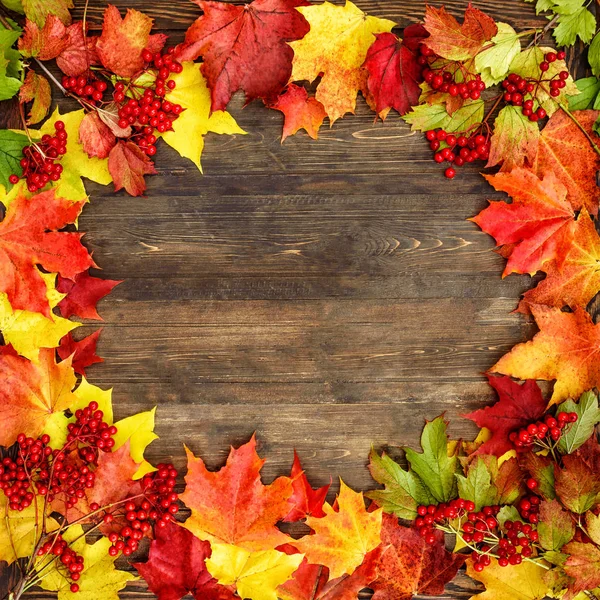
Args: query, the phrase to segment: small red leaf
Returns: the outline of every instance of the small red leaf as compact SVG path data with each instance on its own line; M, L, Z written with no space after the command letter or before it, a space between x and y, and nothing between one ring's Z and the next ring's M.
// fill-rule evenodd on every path
M313 97L309 97L305 88L291 83L280 96L269 107L280 111L285 115L282 138L282 143L288 136L296 134L300 129L305 129L310 137L314 139L318 139L318 131L326 115L325 109L321 103Z
M116 137L111 130L100 118L97 111L93 111L85 115L80 124L79 131L79 140L89 157L97 157L101 159L107 158L116 141Z
M96 353L96 347L98 339L102 329L100 329L79 341L75 341L70 332L60 340L60 345L57 350L59 357L63 360L72 355L72 366L75 372L85 376L85 368L92 365L104 361Z
M294 460L290 476L292 483L293 493L289 500L290 504L292 508L283 521L290 522L294 522L306 518L307 516L320 517L326 516L322 509L331 483L315 490L311 487L303 470L297 453L294 450Z
M99 60L96 49L97 36L85 36L83 30L83 26L82 22L75 22L67 28L68 43L65 48L57 58L57 65L63 73L69 76L78 76L89 71L90 66L99 64Z
M98 301L109 293L120 281L97 278L90 275L88 270L69 279L58 276L56 288L59 292L68 295L59 302L58 306L63 317L68 318L74 315L83 318L89 319L102 320L96 309L96 305Z
M136 145L132 142L119 141L111 150L108 157L108 168L113 179L116 192L124 188L130 195L135 196L142 195L146 188L144 179L144 175L156 173L152 160Z

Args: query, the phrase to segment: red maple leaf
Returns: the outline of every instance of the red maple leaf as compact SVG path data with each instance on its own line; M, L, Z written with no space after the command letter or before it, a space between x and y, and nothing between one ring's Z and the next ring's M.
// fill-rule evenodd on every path
M539 419L546 412L547 402L543 397L540 388L534 380L528 380L522 385L507 376L500 377L488 375L488 381L498 394L499 400L495 404L465 415L464 416L477 424L480 428L485 427L491 431L492 437L478 448L477 454L492 454L499 456L514 448L509 439L509 434Z
M22 36L18 42L19 51L26 57L34 57L41 61L47 61L55 58L68 46L68 39L66 35L67 29L60 19L54 15L48 15L45 22L44 26L40 29L36 23L27 19L24 31Z
M369 49L364 65L368 73L367 86L368 91L374 102L375 110L380 116L385 117L388 109L393 108L402 115L408 112L412 106L418 103L421 92L420 84L423 80L421 75L422 67L417 61L419 55L418 48L422 40L429 35L422 25L411 25L404 30L404 37L401 41L392 33L384 33L376 34L376 40Z
M368 586L374 590L373 600L410 600L417 594L435 596L444 594L444 585L452 580L465 561L466 556L449 552L445 549L443 533L438 532L438 540L432 545L427 544L416 529L400 526L396 517L384 513L381 538L384 551L378 566L377 578Z
M233 94L240 89L245 92L247 102L257 98L272 102L289 81L292 70L293 49L286 43L301 39L309 30L309 23L294 7L309 5L305 0L255 0L251 3L240 6L221 2L193 0L205 12L187 31L184 43L179 47L177 55L180 60L194 60L200 56L204 57L201 68L211 91L212 111L224 110Z
M82 120L79 127L79 140L88 156L103 159L108 157L116 142L116 137L110 128L100 117L98 112L94 111L86 114Z
M143 175L156 173L154 164L141 148L132 142L119 141L111 150L108 156L108 169L113 179L116 192L124 188L131 196L139 196L145 191L146 187Z
M133 565L148 584L148 588L161 600L179 600L189 593L198 600L232 600L236 597L233 592L234 588L221 585L209 574L204 561L211 556L211 547L209 542L199 540L191 532L177 524L169 521L166 527L155 529L155 539L150 543L149 557L147 563L134 563Z
M0 226L0 291L5 292L13 309L21 309L40 313L49 318L51 313L47 296L47 287L36 266L40 265L49 272L56 272L67 278L73 278L79 273L95 265L87 250L81 243L82 234L55 231L69 224L75 222L81 210L83 202L73 202L60 198L56 198L53 189L36 195L29 199L19 196L12 201Z
M83 22L75 22L67 28L67 43L65 48L56 59L57 65L63 73L69 76L78 76L88 71L92 65L96 65L100 63L96 50L97 36L90 36L84 35L83 26Z
M281 111L284 115L284 122L282 138L282 143L288 136L296 134L300 129L305 129L310 137L314 139L318 139L318 131L326 115L325 109L321 103L313 97L309 97L305 88L291 83L277 98L273 103L269 104L269 108Z
M301 465L299 458L295 450L294 453L294 460L290 476L292 482L293 492L289 500L292 508L283 521L290 522L294 522L305 518L308 516L321 517L325 516L323 506L331 483L318 489L313 489L310 485Z
M85 368L92 365L104 361L96 353L96 347L98 339L102 329L98 330L79 341L75 341L70 332L60 340L60 345L57 349L59 357L64 360L73 354L72 362L72 366L75 372L85 376Z
M123 281L103 279L91 276L88 270L77 275L71 279L66 279L60 276L57 279L56 289L60 292L67 295L58 304L59 309L63 317L68 318L74 315L83 318L88 319L103 320L98 313L96 309L96 305L99 300L111 292L113 288Z

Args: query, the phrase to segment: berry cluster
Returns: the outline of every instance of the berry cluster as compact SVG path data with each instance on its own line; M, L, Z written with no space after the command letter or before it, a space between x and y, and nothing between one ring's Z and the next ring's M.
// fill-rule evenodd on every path
M470 133L466 132L456 134L447 132L443 129L429 130L425 133L426 138L429 142L430 149L434 152L434 161L440 164L446 161L457 167L459 167L478 159L487 161L489 157L490 147L487 137L483 135L476 130ZM451 166L445 170L445 176L450 179L455 178L456 172L455 167Z
M516 565L522 563L522 557L528 558L532 556L533 552L532 544L536 543L539 539L538 532L529 524L524 524L519 521L506 521L504 524L505 536L498 538L496 552L498 556L498 562L499 566L504 567L510 565Z
M85 100L90 104L94 106L98 103L102 103L107 86L106 82L93 78L89 79L82 75L78 77L63 76L62 81L63 87L68 91Z
M545 448L558 441L567 425L574 423L578 420L578 415L574 412L569 413L561 412L555 417L548 415L541 421L529 424L527 427L511 432L509 436L510 441L514 444L515 448L521 450L531 448L535 443Z
M116 556L121 552L127 557L137 550L139 542L145 534L152 529L151 521L159 528L165 527L179 509L177 493L173 492L176 481L177 473L172 464L158 464L157 471L145 475L142 481L143 494L139 497L129 499L120 510L120 512L107 512L103 519L105 524L109 525L115 522L115 518L124 517L125 523L118 531L111 532L108 537L113 545L109 549L110 556ZM92 510L100 508L92 505Z
M538 523L539 517L539 512L540 498L534 494L524 497L518 502L517 508L522 518L534 524ZM537 481L531 478L527 480L527 487L533 491L538 487Z
M26 180L28 192L34 193L40 190L50 181L59 181L63 170L62 165L56 161L66 153L67 135L63 121L55 121L55 135L44 134L40 141L27 146L23 150L23 157L20 162L22 169L22 177L12 173L9 177L10 183L14 185L22 178Z
M442 503L438 505L418 506L417 511L417 517L415 521L415 526L418 530L420 534L428 544L433 544L436 540L434 529L436 524L440 525L444 523L449 519L455 519L469 513L475 509L475 504L471 501L458 498L448 503Z
M58 559L57 564L58 569L68 581L72 582L70 586L70 591L75 593L79 591L79 584L75 583L80 579L81 573L84 569L84 558L69 547L60 534L56 534L50 533L50 540L45 542L37 551L38 556L52 555Z

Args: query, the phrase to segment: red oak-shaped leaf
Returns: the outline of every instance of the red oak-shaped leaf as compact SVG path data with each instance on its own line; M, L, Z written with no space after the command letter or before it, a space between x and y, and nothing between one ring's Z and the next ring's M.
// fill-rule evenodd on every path
M290 522L294 522L306 518L307 516L324 517L323 506L331 483L318 489L312 488L303 470L297 453L294 450L294 460L290 476L292 480L293 492L289 500L292 507L283 521Z
M591 590L600 586L600 550L596 545L589 543L584 543L577 541L573 541L562 547L562 552L568 555L564 568L565 572L574 580L568 588L571 593L570 597L574 597L580 592L587 590Z
M369 49L364 65L368 73L367 86L368 91L374 102L375 110L382 118L387 114L387 110L392 108L402 115L408 112L413 105L418 104L421 91L420 84L423 80L421 75L422 67L417 61L419 55L418 48L420 42L428 36L427 31L420 25L411 25L405 29L403 40L399 40L393 33L384 33L376 34L376 40Z
M540 389L536 382L532 380L525 381L522 385L508 377L499 377L488 375L488 381L498 394L499 398L495 404L465 415L465 417L473 421L481 428L485 427L491 431L492 437L478 448L477 454L492 454L499 456L514 448L508 437L510 433L538 420L546 410L547 402L543 397Z
M76 401L76 397L71 392L77 380L72 368L70 359L56 363L53 349L40 349L39 361L36 365L27 359L13 354L8 346L0 355L0 440L0 445L8 447L14 443L19 433L23 433L34 438L41 434L48 420L56 413L64 411Z
M20 309L41 313L50 318L50 309L47 297L47 286L35 265L40 265L49 272L59 272L63 277L70 278L94 265L92 258L81 242L82 234L55 231L69 224L75 222L81 210L83 202L73 202L55 197L54 190L35 195L30 200L20 195L12 201L0 226L0 291L5 292L13 309Z
M209 542L200 540L186 529L175 523L168 522L167 527L155 529L155 539L151 542L148 561L144 563L134 563L133 565L148 584L148 588L161 600L179 600L189 593L198 600L234 600L233 588L218 584L206 569L205 560L211 556L211 547Z
M122 18L117 7L109 4L105 11L102 33L96 42L96 50L99 58L103 65L115 74L124 77L132 77L141 71L145 65L142 56L142 51L148 46L153 20L139 11L132 9L127 10L126 16Z
M108 169L114 181L115 191L118 191L124 188L131 196L139 196L145 191L146 187L144 179L144 175L149 174L155 174L156 172L153 162L139 147L132 142L119 141L111 150L108 157Z
M80 123L79 132L79 140L89 157L107 158L111 150L116 144L116 138L109 126L105 124L99 116L98 112L94 111L86 114Z
M279 587L277 591L278 598L282 600L356 600L358 593L369 585L375 578L379 561L384 550L382 545L367 553L363 562L352 574L329 580L329 571L326 566L309 564L305 558L291 579Z
M548 172L553 172L558 179L567 189L567 199L575 211L585 207L594 217L598 212L598 201L600 197L600 189L596 183L596 174L600 166L600 156L593 150L585 136L564 111L557 110L542 131L539 142L537 154L531 169L541 177ZM600 145L600 137L593 132L592 127L600 112L591 110L575 111L573 115L592 138L596 145Z
M567 254L564 262L560 268L555 264L551 264L546 268L547 274L546 278L538 283L536 287L526 292L517 310L526 314L530 313L529 304L541 304L560 308L564 306L585 308L588 304L600 290L600 239L595 226L585 207L579 215L573 230L573 237L569 247L564 249Z
M60 292L67 295L59 302L58 306L63 317L68 318L74 315L83 318L88 319L103 320L98 313L96 309L96 305L99 300L111 292L114 287L123 282L122 281L103 279L91 276L88 270L77 275L71 279L66 279L58 276L56 288Z
M46 61L56 58L67 46L69 42L66 33L67 29L60 19L54 15L49 15L46 20L44 26L40 29L34 21L27 20L23 34L18 43L19 51L26 57L34 57L42 61Z
M32 102L32 104L27 121L29 125L37 123L46 117L52 101L50 82L43 76L39 75L32 70L29 70L23 83L19 90L19 99L21 103L25 103Z
M431 35L427 40L427 46L433 50L436 54L446 59L460 61L472 58L477 54L484 44L495 36L498 29L493 19L477 9L469 5L465 12L463 25L459 24L455 18L442 7L438 9L427 5L424 23L425 30Z
M321 103L313 97L309 97L305 88L294 84L289 84L284 91L269 107L281 111L284 115L284 122L282 138L282 143L288 136L296 134L300 129L305 129L309 136L314 139L318 139L318 131L326 115L325 109Z
M583 392L600 386L600 327L593 322L589 314L578 306L573 313L563 312L559 309L538 305L531 305L531 311L540 330L531 341L517 345L493 366L489 371L508 375L520 379L556 380L550 402L553 404L569 398L578 398Z
M99 64L99 59L96 50L97 36L90 36L84 35L82 22L75 22L67 28L67 44L65 48L57 58L57 65L64 74L75 77L87 72L91 66Z
M60 345L57 349L59 357L64 360L73 354L72 362L72 366L75 372L85 376L85 368L97 363L103 362L103 359L96 355L96 347L98 339L102 329L100 329L79 341L75 341L70 332L61 339Z
M533 274L544 267L545 263L557 261L559 267L566 258L566 251L573 237L574 221L575 214L571 205L566 198L566 189L550 170L542 180L526 169L516 168L510 172L484 176L496 190L507 192L513 199L512 203L501 201L493 202L472 220L484 231L493 236L498 245L508 245L510 250L504 276L514 272Z
M374 590L373 600L411 600L415 594L434 596L443 595L445 584L452 580L465 561L465 555L451 553L445 550L442 533L434 545L428 545L415 529L400 526L396 517L386 514L384 515L381 539L384 551L378 566L378 577L368 586Z
M292 70L293 49L286 43L301 39L309 30L308 22L294 7L307 5L306 0L257 0L242 6L221 2L194 0L204 13L187 31L184 43L179 49L180 60L194 60L200 56L204 57L201 68L211 91L212 111L224 110L233 94L240 89L244 91L247 102L257 98L272 102L289 81Z
M281 476L268 486L262 484L260 474L264 461L256 454L256 441L254 435L249 442L237 449L231 449L226 465L216 472L209 472L201 458L196 458L186 447L188 470L186 477L186 489L180 499L191 509L191 515L184 526L201 539L213 542L236 545L252 551L272 549L276 546L289 542L290 538L277 529L276 523L284 518L290 510L289 499L293 492L291 479Z

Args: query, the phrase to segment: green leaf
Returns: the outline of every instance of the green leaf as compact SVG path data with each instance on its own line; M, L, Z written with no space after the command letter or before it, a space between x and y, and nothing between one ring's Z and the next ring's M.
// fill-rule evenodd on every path
M484 114L484 104L483 100L477 100L467 103L450 116L447 112L444 104L424 104L415 106L412 111L402 117L407 123L411 124L411 130L426 131L432 129L442 128L449 132L464 131L474 124L482 121Z
M576 12L581 9L586 0L553 0L554 6L550 9L557 14L572 14Z
M558 24L553 33L554 38L559 46L568 46L573 45L578 37L585 43L589 43L593 36L596 30L596 23L594 15L588 10L582 7L577 11L571 14L561 14L558 20Z
M564 454L570 454L585 443L592 436L596 424L600 422L600 411L597 397L593 392L589 391L581 396L577 404L571 399L559 405L558 412L574 412L578 415L578 419L575 423L569 424L560 439L558 445L559 451Z
M0 3L10 10L11 10L20 14L24 14L24 12L21 0L1 0Z
M505 523L508 521L516 522L514 521L523 521L516 507L511 505L504 505L497 514L496 518L501 528L504 528Z
M7 68L11 61L3 56L0 56L0 101L9 99L16 95L22 84L19 78L12 77L7 74Z
M12 47L14 43L18 40L22 32L21 28L13 21L9 20L10 26L11 24L11 29L7 29L4 25L0 24L0 53L4 53L8 49Z
M470 500L475 503L475 510L479 511L485 506L493 505L497 496L497 490L491 481L491 475L484 461L478 456L473 463L469 466L466 477L460 474L456 474L459 497L466 500Z
M600 75L600 33L597 33L594 37L589 47L588 52L588 60L593 74L597 76Z
M506 23L497 22L498 32L491 40L493 46L479 53L475 58L475 65L476 71L480 73L487 86L493 85L500 82L504 77L508 71L511 62L521 49L520 39L514 29Z
M575 533L575 527L569 513L565 511L557 500L543 501L540 505L539 521L537 529L539 534L539 541L541 545L545 550L554 551L558 551L567 543L572 539Z
M69 10L73 8L73 4L72 0L22 0L24 12L28 19L35 22L40 28L44 26L47 16L50 14L56 15L65 25L69 25L71 21Z
M420 478L438 502L447 502L456 496L457 485L455 474L458 470L458 460L456 456L448 456L448 438L446 432L447 422L440 416L425 425L421 438L422 453L418 453L408 447L406 451L406 457L412 469Z
M12 187L8 179L11 174L21 175L22 170L19 163L23 156L22 153L23 148L29 143L28 138L24 135L7 130L0 130L0 185L3 185L7 190Z
M575 82L580 93L574 96L570 96L568 97L570 111L583 110L591 108L600 90L600 80L596 77L589 77L580 79Z
M537 481L538 485L537 491L544 499L551 500L556 497L555 486L554 468L552 462L549 458L538 455L532 452L527 452L521 459L521 467L526 471Z
M548 11L553 9L555 5L554 0L537 0L536 5L536 14L539 15L540 13ZM533 2L536 0L524 0L527 2Z
M419 477L414 472L405 470L388 456L384 454L380 456L373 448L369 455L370 460L369 467L373 479L385 486L385 490L376 490L367 492L366 496L375 501L385 512L394 514L400 518L412 520L417 516L416 508L420 505L428 505L435 502L435 498L431 495Z
M563 455L563 460L564 468L560 469L557 465L555 469L555 485L556 493L563 505L572 512L582 514L591 508L595 506L597 497L600 492L600 480L598 474L594 473L583 459L575 455Z

